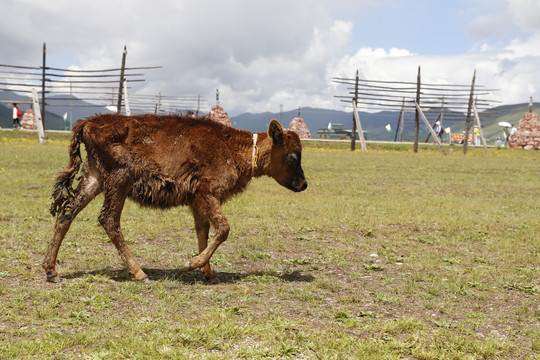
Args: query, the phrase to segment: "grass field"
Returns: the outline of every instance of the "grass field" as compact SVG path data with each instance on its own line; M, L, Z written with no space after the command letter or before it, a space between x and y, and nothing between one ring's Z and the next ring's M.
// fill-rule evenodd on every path
M130 248L152 281L149 285L130 280L114 247L97 221L102 197L94 201L77 217L60 250L58 270L63 280L58 284L47 283L40 265L53 230L54 219L48 213L50 193L55 176L67 163L68 135L50 134L47 144L40 146L34 133L0 131L0 359L540 359L540 153L491 148L487 156L478 148L463 156L459 147L448 147L450 154L444 157L436 147L423 146L415 155L408 146L371 145L369 154L347 151L348 144L304 143L303 164L310 187L303 193L292 193L268 178L255 179L245 193L227 203L224 208L231 225L230 239L219 248L212 260L220 282L207 283L198 272L178 273L177 269L198 251L191 216L185 207L166 211L143 209L128 201L123 213L122 226Z

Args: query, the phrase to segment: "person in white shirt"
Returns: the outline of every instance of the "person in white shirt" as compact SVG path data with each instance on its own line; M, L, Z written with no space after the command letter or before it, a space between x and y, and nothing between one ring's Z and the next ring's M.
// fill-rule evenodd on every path
M18 107L16 103L13 103L13 117L12 115L13 121L13 127L14 129L18 129L20 125L20 120L22 115L21 111Z
M504 129L507 136L506 137L505 142L505 146L507 145L510 137L518 131L512 123L511 126L512 127L507 127Z

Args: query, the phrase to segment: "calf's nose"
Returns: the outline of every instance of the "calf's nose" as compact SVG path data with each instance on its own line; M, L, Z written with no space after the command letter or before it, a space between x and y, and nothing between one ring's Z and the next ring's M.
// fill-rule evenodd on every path
M296 187L296 191L299 192L303 191L307 188L308 184L306 180L304 178Z

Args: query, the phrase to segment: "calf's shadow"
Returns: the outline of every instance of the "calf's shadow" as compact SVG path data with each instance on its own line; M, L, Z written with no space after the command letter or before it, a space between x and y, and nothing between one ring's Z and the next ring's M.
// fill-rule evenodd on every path
M143 268L143 271L147 274L149 281L170 280L188 284L203 283L209 285L223 283L235 283L240 281L271 282L274 277L276 281L293 282L310 282L314 281L315 277L309 274L304 274L299 271L288 271L280 273L265 271L254 271L242 273L232 272L215 272L216 278L208 281L199 271L182 272L177 269L163 269ZM61 275L61 279L73 279L91 276L97 276L106 277L118 282L133 281L131 277L125 269L111 269L107 268L101 270L73 272L73 273Z

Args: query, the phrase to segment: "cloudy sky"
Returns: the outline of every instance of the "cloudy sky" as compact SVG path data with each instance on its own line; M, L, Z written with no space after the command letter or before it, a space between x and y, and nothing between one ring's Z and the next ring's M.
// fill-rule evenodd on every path
M43 42L47 43L47 65L52 67L82 69L119 68L123 47L127 46L127 67L162 65L161 69L145 71L146 82L134 85L132 92L169 95L201 95L213 101L216 88L220 89L220 103L230 115L249 112L289 110L301 106L343 109L343 105L332 96L344 93L343 86L332 82L332 77L353 77L358 68L361 78L376 80L415 81L419 65L422 70L422 80L431 83L470 84L475 68L478 83L498 90L493 97L504 104L527 103L530 96L540 102L540 1L536 0L248 0L155 0L107 0L2 0L0 17L0 63L33 66L41 66Z

